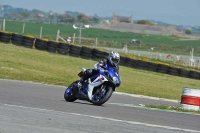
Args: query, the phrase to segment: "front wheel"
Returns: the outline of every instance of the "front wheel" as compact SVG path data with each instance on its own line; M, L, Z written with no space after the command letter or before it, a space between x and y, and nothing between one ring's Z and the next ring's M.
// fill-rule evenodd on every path
M97 90L93 96L92 101L92 102L94 105L98 105L99 106L103 104L107 101L108 101L111 96L113 92L113 91L112 87L106 86L101 86L101 89L97 89Z
M75 97L75 92L73 87L75 87L75 84L79 81L77 81L73 82L70 86L69 85L65 91L64 96L65 100L69 102L73 102L78 99Z

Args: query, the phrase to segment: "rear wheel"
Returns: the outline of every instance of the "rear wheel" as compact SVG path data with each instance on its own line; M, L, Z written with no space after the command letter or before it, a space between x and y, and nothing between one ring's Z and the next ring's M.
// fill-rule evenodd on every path
M65 100L69 102L73 102L78 99L75 97L75 93L74 89L75 85L78 81L76 81L74 82L69 86L68 87L65 91L64 96Z
M93 96L92 101L92 102L94 105L98 105L99 106L103 104L107 101L108 101L111 96L113 92L113 91L112 87L107 86L103 85L102 84L101 88L97 89Z

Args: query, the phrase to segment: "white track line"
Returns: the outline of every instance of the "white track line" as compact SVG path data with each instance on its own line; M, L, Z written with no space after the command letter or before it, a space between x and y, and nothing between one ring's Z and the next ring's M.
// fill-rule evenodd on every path
M21 106L6 104L1 104L0 102L0 105L10 106L11 107L15 107L33 110L39 110L49 112L54 112L66 114L80 116L88 117L98 119L113 121L118 122L126 123L136 125L142 125L150 127L161 128L172 130L176 130L189 132L200 133L200 131L188 129L184 129L180 128L167 126L157 125L146 123L144 123L133 121L122 120L110 118L105 117L97 116L88 115L75 113L65 112L53 110L44 109L36 108Z

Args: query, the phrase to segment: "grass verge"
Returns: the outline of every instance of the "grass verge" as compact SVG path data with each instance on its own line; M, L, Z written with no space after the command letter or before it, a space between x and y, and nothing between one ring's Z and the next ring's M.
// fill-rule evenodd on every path
M57 85L66 86L70 84L74 81L79 79L78 74L82 67L89 68L93 67L96 61L79 58L72 57L68 55L62 55L55 53L50 53L45 51L41 51L13 45L14 44L6 44L0 43L0 78L5 79L10 79L26 81L31 81L40 83L51 84ZM180 100L182 93L182 88L186 87L191 88L199 88L200 84L199 80L192 79L180 77L159 73L147 71L136 69L120 66L120 74L122 83L120 87L115 91L128 93L133 94L137 94L156 97L163 98L171 99Z
M150 108L154 108L158 109L167 110L171 111L171 110L179 112L186 112L196 114L200 114L200 110L197 111L188 109L183 109L183 108L179 106L175 106L163 105L145 105L145 107Z

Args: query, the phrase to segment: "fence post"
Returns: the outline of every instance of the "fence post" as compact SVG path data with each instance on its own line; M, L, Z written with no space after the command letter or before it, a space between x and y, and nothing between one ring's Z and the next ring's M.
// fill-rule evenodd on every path
M97 39L96 37L96 49L97 47L98 37Z
M0 19L0 30L2 30L2 19Z
M22 34L24 34L25 27L25 23L23 23Z
M156 60L158 60L158 51L156 54Z
M5 19L3 19L3 31L5 31Z
M174 62L174 64L176 64L176 60L177 59L173 58Z
M42 37L42 28L41 26L40 33L40 40Z
M56 41L58 41L59 38L60 30L58 30L57 33Z
M75 34L74 32L73 41L73 45L75 42Z

